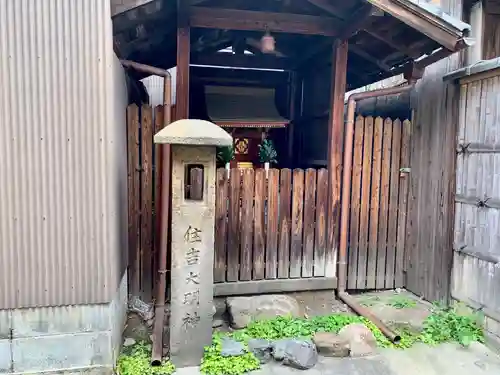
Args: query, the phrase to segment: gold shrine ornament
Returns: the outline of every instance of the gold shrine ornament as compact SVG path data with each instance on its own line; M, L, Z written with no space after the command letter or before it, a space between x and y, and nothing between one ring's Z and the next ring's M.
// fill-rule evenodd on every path
M248 154L248 139L246 138L236 138L235 141L235 147L234 147L237 154Z

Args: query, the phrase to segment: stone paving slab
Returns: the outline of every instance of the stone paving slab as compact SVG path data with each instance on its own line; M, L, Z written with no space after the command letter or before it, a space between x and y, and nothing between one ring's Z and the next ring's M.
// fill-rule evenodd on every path
M255 375L296 375L300 373L306 375L472 375L500 375L500 357L483 345L475 343L468 348L463 348L457 344L445 344L435 347L430 347L422 344L418 344L407 350L389 349L382 349L378 355L364 358L331 358L321 357L317 365L312 369L304 371L295 369L275 363L267 364L261 369L250 374ZM196 375L200 374L198 367L177 369L176 375Z

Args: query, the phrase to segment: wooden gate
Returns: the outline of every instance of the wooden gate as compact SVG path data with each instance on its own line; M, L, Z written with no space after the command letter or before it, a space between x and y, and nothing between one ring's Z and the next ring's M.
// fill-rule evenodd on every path
M333 252L326 249L327 170L303 169L270 169L267 177L264 169L231 170L229 179L226 170L220 168L217 172L217 183L214 278L216 283L215 295L255 294L263 293L321 289L334 289L336 285L335 271L336 267Z
M348 269L348 288L360 290L371 289L390 289L404 286L404 274L407 204L409 177L409 147L411 128L410 120L405 121L359 116L356 120L355 127L351 194Z

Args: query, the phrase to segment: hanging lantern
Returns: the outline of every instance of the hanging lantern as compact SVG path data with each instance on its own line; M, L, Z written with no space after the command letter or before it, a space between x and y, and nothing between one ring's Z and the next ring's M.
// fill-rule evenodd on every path
M273 36L268 32L266 32L264 36L261 39L261 52L264 53L273 53L275 50L275 40Z

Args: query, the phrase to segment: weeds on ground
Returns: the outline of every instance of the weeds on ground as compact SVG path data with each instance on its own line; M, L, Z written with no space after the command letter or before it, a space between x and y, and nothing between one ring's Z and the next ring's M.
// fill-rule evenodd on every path
M345 326L352 323L361 323L367 326L373 333L380 347L389 347L403 349L408 348L418 342L431 345L447 342L457 342L465 346L473 341L484 342L483 335L478 316L473 314L469 315L458 314L457 309L436 307L425 321L422 332L415 332L407 328L397 329L401 339L397 344L390 342L373 323L363 317L345 314L337 314L307 318L278 317L268 320L254 321L245 328L225 335L246 344L252 338L275 340L286 338L311 338L315 333L320 331L337 333ZM219 333L214 336L214 343L206 349L201 371L208 375L239 375L260 367L259 362L251 352L247 352L243 356L235 357L221 357L221 338L224 334ZM408 306L408 304L399 300L397 306Z
M481 318L480 314L459 314L456 308L444 308L437 306L425 321L423 330L419 336L419 341L430 345L434 345L445 342L457 342L464 346L468 346L473 341L484 342L484 337L481 325Z
M248 347L245 346L245 354L238 356L230 356L226 357L221 355L222 344L221 346L222 337L226 335L217 332L213 337L213 341L211 346L205 348L205 352L200 369L201 372L209 375L240 375L256 369L260 368L260 362L253 353L248 350Z
M400 296L395 296L390 299L388 303L391 306L397 309L401 309L410 308L416 307L417 304L416 301L410 298L405 296L399 295Z
M287 338L311 338L315 333L320 331L337 333L345 326L352 323L361 323L367 326L373 333L380 347L408 348L418 342L431 345L447 342L457 342L464 346L468 346L473 341L484 342L483 333L480 322L480 316L476 314L459 314L456 308L446 308L435 306L423 324L424 328L421 332L414 332L406 328L398 329L398 334L402 337L398 344L391 343L374 324L363 317L345 314L335 314L310 318L277 317L269 320L254 321L244 329L229 333L214 333L212 345L206 348L200 371L208 375L240 375L259 368L260 364L258 359L248 350L247 341L253 338L275 340ZM161 366L155 367L150 366L151 345L143 343L139 343L125 349L118 361L118 374L123 375L171 375L176 369L171 362L165 361ZM223 357L221 353L221 340L225 335L245 344L245 355L230 357Z
M117 368L119 375L172 375L175 371L175 366L169 361L165 361L159 366L151 366L150 362L151 360L151 345L143 342L139 342L131 346L124 348L123 352L118 359Z

